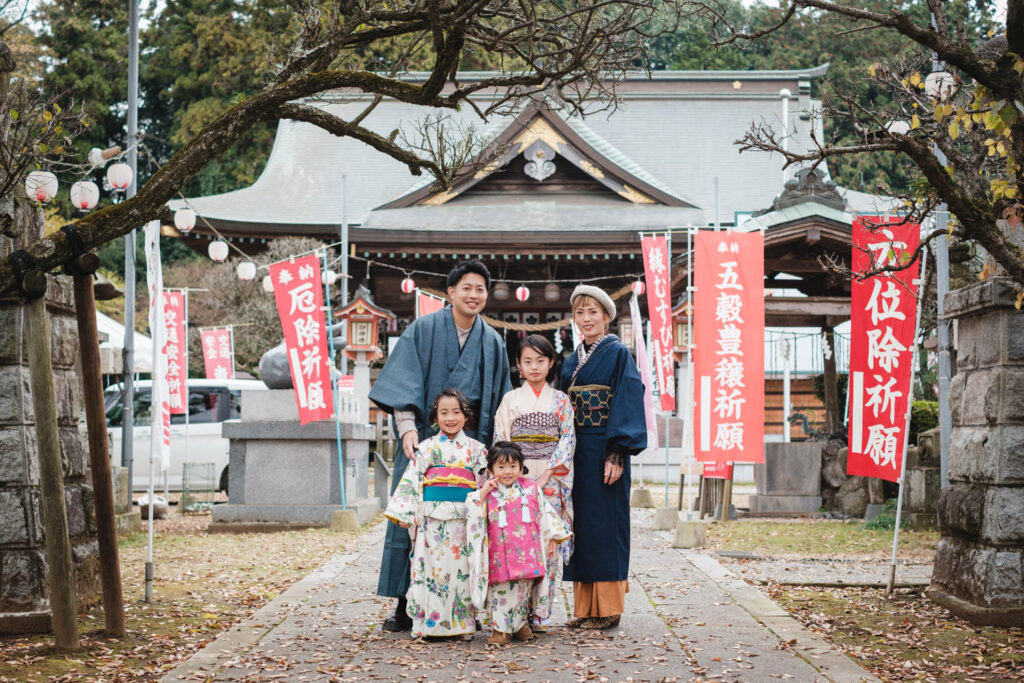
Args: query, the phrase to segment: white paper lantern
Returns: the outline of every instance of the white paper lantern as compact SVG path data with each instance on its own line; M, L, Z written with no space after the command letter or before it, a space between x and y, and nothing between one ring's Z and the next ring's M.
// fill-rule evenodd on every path
M273 293L273 283L272 279L270 275L265 275L262 280L262 286L265 292L269 293Z
M239 263L236 268L236 272L239 279L245 281L250 281L254 279L256 275L256 266L253 262L245 261Z
M401 291L406 294L412 293L416 287L416 283L411 277L407 277L402 280L401 285Z
M508 284L504 282L499 282L494 285L492 296L498 301L506 301L510 295L510 290Z
M523 302L528 301L530 294L530 290L524 285L522 285L515 290L515 296L518 301Z
M633 282L631 286L632 292L637 296L642 296L645 291L645 285L643 281L639 280Z
M925 79L925 91L927 95L933 99L944 100L951 96L955 90L956 84L955 78L951 73L944 71L936 71L927 75Z
M46 171L32 171L26 176L25 185L26 196L30 199L45 204L51 201L56 194L59 186L57 178L52 172Z
M338 278L338 274L331 270L327 270L321 274L321 282L329 286L333 286Z
M223 262L227 257L229 252L229 248L227 243L221 240L216 240L211 242L208 248L208 254L211 259L217 262Z
M97 205L99 198L99 188L93 181L83 180L74 183L70 189L70 198L75 208L81 211L88 211L92 209Z
M549 302L555 302L559 301L561 294L559 286L555 283L548 283L544 289L544 299Z
M125 163L121 162L110 165L107 170L106 178L109 185L116 190L125 190L131 185L133 177L133 172L130 166Z
M187 208L180 208L175 211L174 218L175 227L181 232L186 234L192 230L196 223L196 213L193 209Z
M892 120L886 126L886 130L890 133L896 135L906 135L911 130L908 122L901 120Z

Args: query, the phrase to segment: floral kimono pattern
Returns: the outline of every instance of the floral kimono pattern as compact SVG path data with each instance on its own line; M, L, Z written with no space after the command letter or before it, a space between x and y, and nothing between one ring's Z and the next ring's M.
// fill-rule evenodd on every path
M540 578L490 583L491 541L488 534L489 518L487 501L482 500L478 491L468 495L466 504L467 516L467 532L470 548L470 579L472 587L472 604L489 619L492 629L506 633L514 633L527 623L530 617L547 620L550 616L551 603L548 574ZM501 503L526 497L528 493L536 497L539 504L539 548L535 551L546 556L548 541L564 542L572 536L571 528L562 521L545 496L541 495L532 481L523 477L508 487L500 485L488 495ZM508 526L515 526L521 522L513 515L506 519Z
M421 442L391 498L384 516L396 523L408 525L413 547L411 558L407 611L413 622L412 637L472 635L476 628L472 603L469 567L470 549L467 540L466 503L458 500L460 491L475 490L482 479L477 473L486 466L486 449L484 445L461 432L453 439L442 433ZM438 495L424 495L425 488Z

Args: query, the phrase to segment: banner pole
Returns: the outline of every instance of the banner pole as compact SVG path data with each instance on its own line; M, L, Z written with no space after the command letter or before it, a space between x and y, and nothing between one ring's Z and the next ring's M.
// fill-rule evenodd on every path
M911 358L911 376L908 390L904 440L900 472L894 533L889 577L885 595L890 596L893 592L895 583L896 561L901 520L907 455L910 435L910 423L912 410L914 383L917 372L917 355L919 343L921 312L921 292L926 274L927 258L927 250L922 250L921 265L918 282L918 296L913 347Z
M184 322L185 337L184 342L185 368L185 373L184 380L186 397L185 404L185 456L184 461L186 465L190 463L190 392L188 387L189 367L189 363L190 357L189 353L188 306L189 292L187 288L183 292ZM184 480L181 485L184 487Z
M668 508L669 504L670 457L669 453L670 431L670 422L671 410L667 410L665 414L665 458L664 481L664 507ZM669 305L671 308L671 277L672 255L672 246L671 231L666 234L666 244L669 284L668 291ZM667 354L669 362L674 370L674 364L671 355L671 349L662 348L662 353ZM674 383L674 376L672 382L666 382L665 390L670 389Z
M334 407L334 420L335 424L337 459L338 465L341 509L347 509L345 478L340 421L340 394L338 384L338 373L336 358L336 350L333 331L329 285L326 275L328 264L328 253L325 247L323 251L323 277L326 318L326 324L328 333L330 361L330 374ZM347 283L343 284L347 288Z
M687 461L687 520L691 520L693 504L693 476L692 469L694 462L694 450L693 445L694 435L693 422L694 388L693 373L694 369L692 335L692 317L693 311L691 294L692 290L693 255L693 230L689 228L686 232L687 242L687 286L686 290L687 328L686 348L687 370L687 387L683 441L683 454Z

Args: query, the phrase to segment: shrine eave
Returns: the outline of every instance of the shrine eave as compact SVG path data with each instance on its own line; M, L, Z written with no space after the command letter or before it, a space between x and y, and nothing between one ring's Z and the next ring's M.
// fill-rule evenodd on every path
M769 295L765 297L765 325L769 327L833 327L850 319L851 306L849 297L818 296L814 297L785 297Z

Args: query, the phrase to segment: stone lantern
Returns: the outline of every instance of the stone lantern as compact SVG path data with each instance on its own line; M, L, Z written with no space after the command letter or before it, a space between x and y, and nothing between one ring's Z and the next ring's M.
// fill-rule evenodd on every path
M336 312L335 316L346 323L347 343L343 353L354 362L354 393L360 400L360 411L367 414L359 416L362 422L368 421L368 398L370 383L369 362L378 358L382 355L378 344L380 323L394 321L395 316L391 311L381 308L374 303L366 287L360 287L351 302Z

